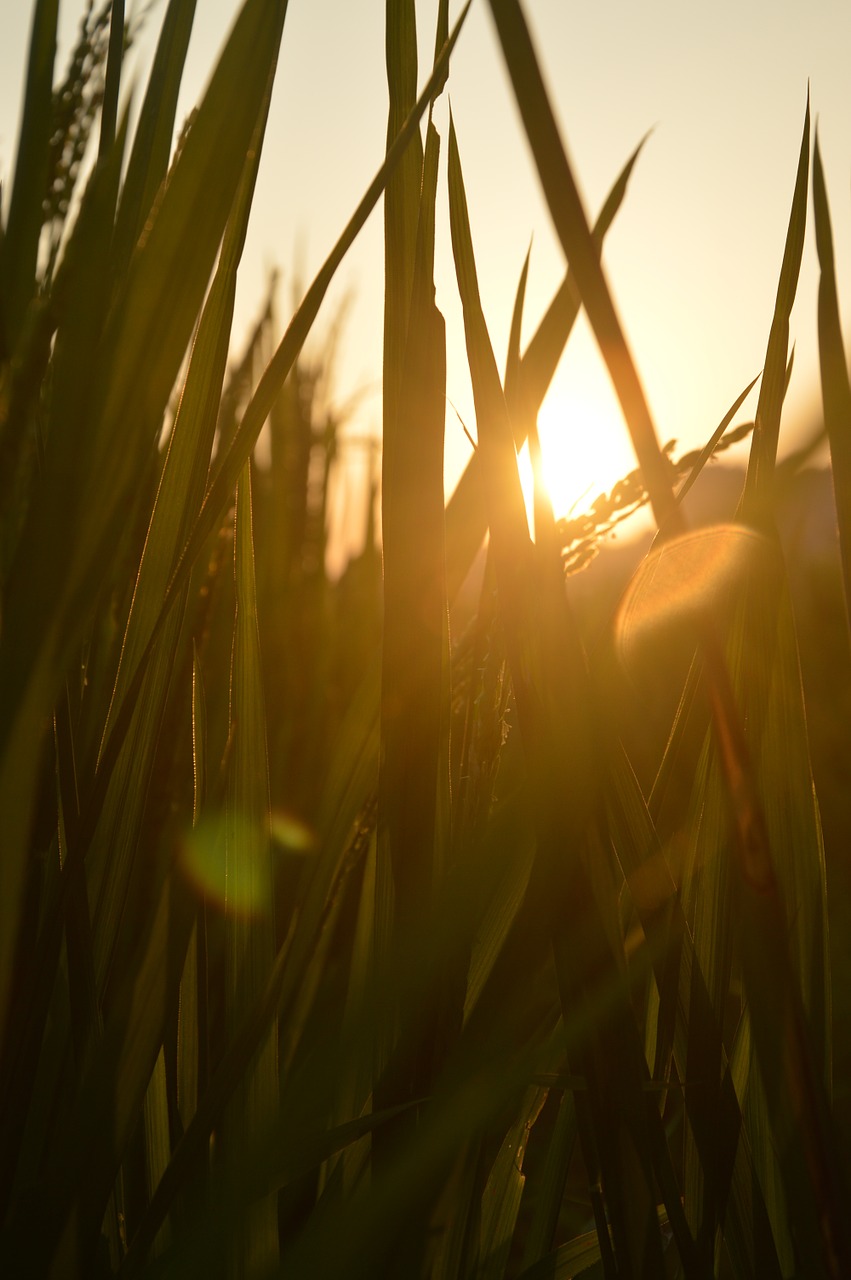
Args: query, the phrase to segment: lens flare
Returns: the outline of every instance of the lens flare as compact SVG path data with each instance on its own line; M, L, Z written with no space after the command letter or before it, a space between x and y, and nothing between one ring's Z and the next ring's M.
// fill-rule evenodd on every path
M185 838L182 844L180 862L184 875L206 901L235 916L262 916L270 911L272 902L271 853L268 828L238 815L222 815L202 819Z
M633 668L655 654L661 641L693 641L695 624L704 616L719 624L728 615L736 597L736 588L745 582L747 574L765 553L768 545L766 539L754 530L741 525L724 524L694 531L664 543L643 560L625 593L616 618L616 639L621 658L627 668Z
M272 811L270 831L273 845L284 853L295 854L310 854L316 849L317 841L315 832L309 825L297 816L285 810Z

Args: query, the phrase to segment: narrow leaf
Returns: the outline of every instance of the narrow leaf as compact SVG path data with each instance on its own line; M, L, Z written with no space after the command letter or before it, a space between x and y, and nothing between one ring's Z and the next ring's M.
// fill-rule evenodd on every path
M819 146L816 138L813 171L813 191L816 240L821 272L818 299L819 351L825 424L830 444L834 493L836 505L847 617L851 629L851 391L839 316L832 234L826 188Z

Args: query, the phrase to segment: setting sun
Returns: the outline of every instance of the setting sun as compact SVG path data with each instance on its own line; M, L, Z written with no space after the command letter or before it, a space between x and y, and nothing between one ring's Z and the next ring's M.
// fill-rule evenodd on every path
M574 393L557 387L545 400L538 418L543 467L543 477L555 516L559 518L588 507L602 493L608 493L617 482L634 469L636 465L629 438L613 396L603 385L597 386L589 379L588 384ZM533 505L533 471L527 444L518 456L521 482L530 518Z

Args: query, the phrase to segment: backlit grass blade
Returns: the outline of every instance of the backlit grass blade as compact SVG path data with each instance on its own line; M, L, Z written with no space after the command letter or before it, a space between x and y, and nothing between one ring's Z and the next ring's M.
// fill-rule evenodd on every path
M577 1134L576 1113L573 1096L566 1088L560 1101L548 1148L543 1172L535 1192L531 1221L524 1244L522 1272L539 1261L552 1249L558 1225L559 1214L563 1204L569 1169L575 1146Z
M18 347L27 307L35 291L38 247L43 220L42 204L47 186L49 142L52 119L52 92L59 0L38 0L34 8L21 128L7 223L3 234L0 261L0 294L2 298L2 331L0 335L0 357L10 357Z
M765 509L770 506L770 493L775 464L782 406L786 388L790 316L795 297L800 269L806 224L810 141L810 105L808 96L793 198L776 298L755 419L755 424L742 503L742 517L749 522L759 524L771 521Z
M168 1163L171 1149L164 1051L160 1049L151 1079L145 1094L143 1106L147 1191L152 1195ZM166 1225L160 1232L154 1245L153 1254L158 1254L168 1244L168 1229Z
M381 728L375 892L375 943L377 963L383 967L433 901L439 847L445 842L439 829L438 798L446 783L441 776L445 653L448 649L448 621L444 567L443 455L446 381L445 321L435 305L434 248L439 138L429 113L424 153L418 135L389 180L385 197L385 278L382 485L383 608ZM418 1027L401 1028L410 1019L390 1001L376 1049L376 1105L383 1110L429 1093L437 1051L435 1016L420 1018ZM386 3L387 69L390 102L388 147L416 98L417 52L415 4ZM375 1155L386 1161L387 1142L400 1140L393 1129L376 1134ZM448 20L448 6L443 3L438 31Z
M193 641L192 701L193 796L193 823L197 825L206 799L207 790L208 763L206 698L202 672L197 649Z
M205 1030L199 995L206 980L205 931L197 921L189 941L185 966L181 977L177 1026L176 1099L182 1130L187 1128L196 1113L203 1056L201 1043ZM193 827L198 824L206 798L207 742L206 702L202 675L197 649L193 646L192 699L193 813Z
M681 503L698 478L706 464L710 460L739 409L759 378L754 378L735 400L697 456L687 476L678 489L676 495L677 502Z
M510 398L511 383L518 377L521 364L521 353L520 349L523 311L526 291L531 250L531 245L523 264L516 294L509 333L505 377L506 397Z
M379 841L376 868L376 947L380 963L385 963L398 929L410 929L418 906L425 906L433 890L435 821L441 669L440 581L427 557L443 543L443 432L445 384L445 339L443 322L434 305L434 206L440 142L429 117L429 168L424 171L424 153L418 132L388 180L384 200L384 415L381 460L381 519L384 553L384 631L381 652L381 748L379 780ZM416 99L417 67L416 4L387 1L385 15L389 111L385 145L389 147ZM393 1105L425 1092L413 1078L399 1091L380 1091L379 1106ZM388 1009L389 1024L376 1054L380 1071L392 1051L394 1014ZM413 741L406 733L411 716L418 727ZM417 467L425 464L424 484L418 485ZM415 398L402 391L407 379Z
M526 1183L524 1161L531 1132L547 1099L548 1089L539 1085L526 1091L514 1120L504 1137L482 1193L480 1241L480 1266L478 1274L482 1280L501 1280L506 1274ZM557 1030L541 1063L542 1074L557 1070L564 1056L563 1038Z
M275 957L268 765L254 567L250 466L247 462L237 492L234 550L236 598L230 693L230 736L233 744L229 761L224 852L226 868L225 1021L231 1035L240 1025L245 1007L263 991ZM245 1160L252 1134L262 1130L276 1114L278 1097L277 1024L273 1019L224 1115L222 1138L226 1155L238 1165ZM268 1198L255 1205L234 1242L233 1268L238 1276L275 1265L279 1253L275 1198Z
M180 1122L183 1130L189 1125L196 1112L199 1086L201 1023L199 995L199 985L203 978L203 969L199 961L199 954L203 941L203 935L196 925L189 940L185 965L180 984L177 1037L176 1093Z
M112 0L110 8L110 31L103 101L101 111L101 129L99 143L99 156L104 156L114 143L115 139L122 64L123 60L125 35L125 9L124 0Z
M121 197L115 230L113 268L117 279L122 279L133 250L158 190L167 173L171 151L178 95L196 7L195 0L170 0L164 19L134 137Z
M813 193L816 240L821 272L819 285L818 308L819 349L824 417L830 444L834 493L835 497L847 616L851 619L851 392L839 314L831 224L826 187L818 142L816 137L813 164Z
M382 501L384 580L384 618L382 692L382 767L379 783L379 833L386 840L393 877L398 927L404 931L429 902L433 888L443 685L444 635L447 623L443 543L443 433L445 413L445 331L443 319L435 306L433 277L434 219L439 141L435 128L429 125L411 297L401 383L403 412L385 422ZM380 844L379 858L386 856Z
M383 389L384 437L392 446L399 416L401 383L413 281L423 162L422 141L417 131L387 182L384 200L385 292ZM399 0L386 4L386 61L389 97L389 108L386 145L388 152L417 100L417 65L416 10L414 0Z
M479 836L492 875L499 873L491 898L482 892L482 919L472 943L465 998L464 1021L470 1017L502 951L527 890L535 852L534 834L529 830L527 815L520 804L505 803L492 818L485 833ZM511 850L511 856L507 857L503 850Z
M60 700L54 719L54 736L56 756L60 843L63 866L68 883L65 923L65 941L68 964L68 979L75 1055L80 1068L88 1061L102 1030L101 1012L98 1004L92 938L91 914L83 866L76 859L69 860L67 842L69 831L74 834L79 816L79 803L74 742L74 727L70 707L70 691L66 691L66 696Z

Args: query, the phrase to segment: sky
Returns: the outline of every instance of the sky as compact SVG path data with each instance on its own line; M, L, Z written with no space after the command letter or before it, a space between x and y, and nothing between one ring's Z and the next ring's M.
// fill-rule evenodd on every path
M781 264L808 90L818 130L831 204L843 320L851 316L851 226L848 203L851 166L851 93L846 72L851 41L851 7L846 0L721 0L700 7L669 0L524 1L524 8L587 213L592 222L623 164L641 139L650 132L604 252L604 267L663 442L675 437L681 452L702 443L762 365ZM294 282L312 280L381 161L385 134L384 0L290 0L258 186L240 277L234 333L237 349L260 305L270 268L281 269L281 328L290 314ZM527 342L565 271L509 86L486 0L474 0L436 117L445 169L450 102L464 170L483 305L497 359L503 362L513 303L524 256L533 244L523 332ZM622 422L593 338L580 320L539 418L546 466L557 510L591 500L635 465ZM383 275L382 222L379 205L340 271L311 341L316 351L344 304L346 315L333 382L341 404L358 397L346 429L355 437L380 433ZM444 180L437 225L437 302L447 321L446 486L450 492L471 452L460 420L476 435L460 308L454 281ZM817 258L810 225L791 335L796 351L780 452L796 447L817 423L819 386L816 329ZM7 188L14 158L31 5L4 0L0 8L0 172ZM198 0L177 126L199 98L238 6L231 0ZM421 82L430 70L437 0L417 0ZM165 4L158 0L132 63L139 98ZM62 0L57 75L64 65L82 7L81 0ZM352 445L353 479L336 519L344 525L357 507L359 449ZM755 393L738 418L753 414Z

